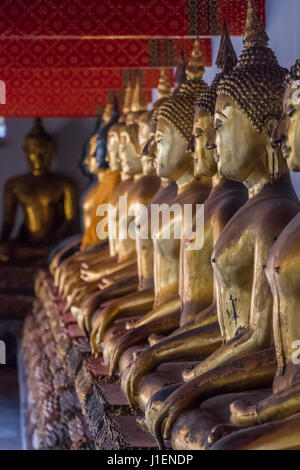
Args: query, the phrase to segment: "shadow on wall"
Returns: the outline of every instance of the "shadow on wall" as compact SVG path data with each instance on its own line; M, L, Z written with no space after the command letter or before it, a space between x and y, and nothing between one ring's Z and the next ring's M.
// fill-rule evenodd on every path
M77 184L80 193L86 188L89 183L88 177L84 176L79 166L82 155L82 151L84 143L90 136L93 130L96 118L43 118L43 124L47 132L53 135L57 144L57 149L53 161L51 169L59 173L72 177ZM25 155L22 149L25 136L31 129L33 122L33 118L7 118L7 136L0 146L0 160L1 164L0 181L0 220L2 223L2 214L3 192L5 182L11 177L28 172Z

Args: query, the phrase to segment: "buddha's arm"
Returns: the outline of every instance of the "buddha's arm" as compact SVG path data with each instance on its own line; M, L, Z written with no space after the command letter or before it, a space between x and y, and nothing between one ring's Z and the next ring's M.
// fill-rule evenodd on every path
M209 398L226 393L230 393L262 388L266 388L271 386L276 369L276 361L274 348L270 348L231 362L208 372L183 385L176 390L166 399L153 424L154 433L160 448L164 447L163 437L169 439L172 428L176 420L181 414Z
M139 291L117 299L111 302L104 307L96 322L91 336L93 342L97 336L97 343L100 344L104 339L105 334L110 326L113 324L116 319L129 317L130 316L141 315L152 308L154 299L154 293L153 289L149 289L142 292Z
M60 263L63 255L72 248L74 248L81 243L81 235L79 235L75 237L77 238L72 238L70 241L63 245L63 247L57 251L53 257L49 266L49 269L52 275L54 275L55 271Z
M93 293L98 291L98 283L96 282L85 283L83 282L79 282L75 287L74 285L67 297L66 311L70 309L72 305L73 306L77 306L81 304L85 297L92 294Z
M217 310L216 302L214 301L212 304L200 312L196 314L193 320L189 322L177 329L168 336L175 336L175 335L183 333L195 328L205 326L211 324L212 324L218 321Z
M181 301L179 296L174 296L169 300L158 306L154 308L148 313L141 318L141 319L136 321L131 324L128 324L128 329L133 328L138 328L142 326L146 325L154 321L160 321L164 322L165 318L177 311L181 308ZM179 322L175 326L175 328L179 326ZM155 331L151 332L154 333Z
M234 424L245 426L253 426L267 422L287 418L292 415L300 412L300 387L295 385L292 389L284 390L279 393L274 393L265 399L259 402L254 405L250 405L242 401L233 402L230 407L231 415L230 421Z
M92 266L98 260L108 259L109 255L108 244L103 244L103 245L87 249L83 251L78 251L68 258L62 261L60 265L58 266L55 277L55 284L60 286L60 290L62 290L64 282L67 277L72 277L73 274L77 272L80 267L81 263L87 263ZM88 266L85 267L88 269Z
M128 375L126 386L126 391L129 401L133 404L137 404L139 386L143 377L151 372L162 363L180 360L200 360L206 357L218 348L221 344L221 337L219 327L217 322L209 325L188 330L182 333L168 337L153 346L148 348L137 356Z
M161 334L167 334L178 326L180 317L180 309L166 316L163 322L160 318L152 321L138 328L134 328L125 333L117 342L113 350L110 361L110 365L109 372L112 376L118 366L119 360L122 354L130 347L147 341L147 338L154 332Z
M14 228L16 215L17 212L18 202L15 191L15 187L12 181L7 181L4 188L3 207L3 220L1 234L1 242L7 242L10 238L11 235Z
M212 324L218 322L217 309L215 300L210 306L206 308L201 312L195 315L193 320L180 327L176 329L168 335L169 338L176 335L190 331L192 329ZM151 346L166 338L158 335L153 334L148 339L150 346Z
M84 301L78 312L77 320L80 328L89 333L92 331L94 318L95 316L95 321L97 316L96 314L97 309L100 307L101 303L114 298L124 296L136 290L136 282L130 278L122 280L116 284L111 285L87 298Z
M299 450L300 434L300 420L299 413L286 419L281 419L277 421L264 424L250 428L245 428L227 435L215 443L210 450L294 450Z
M73 220L77 217L78 205L77 203L78 197L76 189L74 185L70 183L68 183L64 185L63 191L64 203L64 207L65 217L67 221L69 221Z
M185 376L185 380L191 380L197 376L207 372L228 362L271 346L272 342L272 314L273 300L267 279L264 270L267 263L267 260L274 238L267 236L258 236L255 248L254 270L254 277L252 285L252 290L249 325L247 328L241 329L234 338L224 344L190 373ZM219 308L223 310L219 312L220 318L219 324L222 324L222 315L226 315L220 303ZM225 296L230 296L230 292L225 290Z
M135 263L134 263L127 266L126 266L113 273L108 276L104 277L102 277L99 284L99 288L101 289L105 288L110 285L111 285L120 281L126 277L134 277L136 278L137 286L138 284L138 280L137 267Z
M136 259L131 257L132 258L127 259L122 262L118 262L117 257L112 258L105 261L95 265L92 269L87 269L83 266L81 270L81 276L82 280L86 281L98 281L102 278L110 275L124 268L134 265L136 266Z

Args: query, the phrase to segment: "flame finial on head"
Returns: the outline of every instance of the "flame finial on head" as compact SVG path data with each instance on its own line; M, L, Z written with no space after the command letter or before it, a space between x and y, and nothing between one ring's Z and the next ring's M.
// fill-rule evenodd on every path
M199 39L194 40L194 44L192 52L190 59L186 68L186 74L188 79L191 80L201 80L203 76L204 72L204 68L201 49L200 48L200 43Z
M124 98L123 113L126 114L129 112L130 112L132 103L133 94L133 90L131 78L129 76L127 83L125 91Z
M223 27L223 32L221 37L219 49L217 57L216 62L217 67L221 69L221 73L218 73L215 77L211 85L202 93L200 95L196 103L196 111L207 111L212 115L214 114L215 106L217 95L217 88L221 79L227 74L236 66L237 62L237 57L231 41L227 26L225 21Z
M43 125L42 120L40 117L36 117L33 122L33 126L31 130L27 135L26 138L37 138L49 140L53 140L52 136L47 133Z
M146 111L147 109L147 105L144 94L142 79L142 75L138 74L136 78L136 81L135 86L133 91L131 109L132 112L137 112Z
M217 67L221 69L222 71L226 73L231 70L236 66L237 62L237 57L231 41L225 20L223 26L223 31L221 39L218 53L217 57L216 62Z
M268 37L258 19L253 2L253 0L249 0L246 23L243 42L244 48L239 58L237 66L228 74L221 79L216 93L228 95L246 115L258 132L261 132L264 128L266 120L271 116L279 120L282 110L282 101L284 89L284 79L287 71L280 66L274 53L268 46Z
M175 89L178 89L182 84L186 82L186 65L184 55L184 51L181 51L180 54L180 60L176 68L176 70L174 80Z
M253 0L248 0L248 8L247 12L246 23L243 36L243 43L245 47L251 47L257 45L261 45L268 46L269 38L262 25L257 15L256 9Z
M168 77L167 77L165 69L162 69L160 73L159 81L158 86L158 99L161 99L166 98L170 95L170 91L171 87Z

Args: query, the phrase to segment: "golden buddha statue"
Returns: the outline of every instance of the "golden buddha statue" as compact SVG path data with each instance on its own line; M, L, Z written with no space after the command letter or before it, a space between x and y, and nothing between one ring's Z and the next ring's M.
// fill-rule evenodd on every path
M109 249L106 248L104 255L101 250L99 256L92 252L93 258L83 252L78 267L78 271L74 277L74 273L70 273L69 281L62 279L64 296L68 299L66 309L70 309L74 307L78 308L83 300L87 299L87 295L90 295L99 290L98 284L101 277L114 272L124 266L118 265L118 260L120 249L119 240L115 240L113 236L109 236ZM128 159L121 158L121 144L119 143L119 154L121 162L121 182L113 193L109 201L115 208L118 213L119 196L128 197L128 194L134 181L134 175L138 165L136 161L137 159L135 154L130 154ZM119 130L119 142L121 141L121 133L125 124L118 124Z
M182 50L180 53L180 59L176 69L174 80L174 86L175 90L173 91L178 91L180 88L182 84L186 82L186 65L185 60L184 53Z
M77 252L72 258L66 259L59 265L55 257L50 267L51 271L54 276L55 285L59 287L59 291L62 295L64 287L68 292L68 280L74 278L74 267L79 265L79 270L76 268L77 277L76 282L80 279L80 273L79 275L82 261L91 268L91 267L96 261L99 262L103 258L108 258L110 254L115 253L114 242L110 237L109 242L109 251L106 245L102 243L90 248L86 249L82 252ZM126 114L130 111L133 90L131 81L128 80L125 91L123 113L119 119L119 123L113 123L109 129L107 137L107 154L106 158L108 162L109 166L112 171L120 171L120 160L118 150L119 150L120 130L124 122ZM107 123L112 116L112 108L109 99L103 114ZM112 191L110 202L114 204ZM123 177L121 174L121 179L125 181L126 177L123 173ZM123 186L119 185L118 187L121 192Z
M14 248L19 245L35 247L50 246L68 234L74 229L74 222L77 216L77 193L74 183L67 177L49 171L55 148L54 139L45 131L40 118L36 118L32 129L25 139L23 149L25 153L30 170L28 174L15 177L8 180L4 188L3 215L3 221L1 235L1 259L6 262L13 254ZM11 236L15 226L15 222L18 206L23 211L23 221L16 239L11 240Z
M298 213L281 234L274 245L269 258L266 271L274 298L273 311L273 323L277 366L273 384L273 393L268 395L264 400L252 402L246 397L242 397L244 401L235 401L230 405L231 415L230 421L236 426L226 426L221 429L215 429L213 433L214 441L221 438L224 434L229 434L216 443L214 447L221 448L241 448L275 450L300 449L300 429L299 358L299 323L297 319L299 294L299 229L300 219ZM299 120L299 97L300 60L292 67L286 79L286 89L283 102L283 112L281 120L272 138L274 146L281 146L283 156L291 170L300 172L300 153L298 147L300 140L298 136Z
M168 369L166 365L166 374L159 370L156 377L154 373L143 378L161 364L179 360L182 362L197 358L197 345L201 343L200 352L201 359L219 347L221 342L220 329L217 320L217 308L214 293L213 271L210 258L214 246L227 222L240 207L246 202L248 195L245 186L241 183L227 179L218 175L217 165L214 158L215 145L214 140L215 135L213 119L216 98L217 86L223 76L236 65L236 56L225 24L216 64L223 71L216 76L211 86L201 94L196 103L192 144L194 148L194 173L199 178L204 176L213 178L213 189L204 204L204 241L201 249L191 250L187 239L183 237L180 255L180 280L179 293L181 300L181 306L180 328L167 338L153 341L150 336L151 346L136 357L131 366L131 370L127 374L126 392L132 404L138 404L144 410L151 396L162 386L174 381L174 374L168 375ZM177 366L176 373L180 379L180 371L185 365ZM205 338L207 343L204 352L204 344Z
M195 210L197 204L202 204L208 197L211 187L211 178L201 178L200 182L194 178L193 161L190 150L186 149L192 135L194 111L193 107L198 96L207 86L202 79L204 69L198 40L196 40L191 58L187 67L187 82L159 108L156 133L157 155L157 172L160 177L176 181L178 188L177 196L171 203L176 204L182 209L187 203ZM167 220L159 225L157 233L153 234L154 254L154 283L155 297L153 309L131 326L131 330L124 334L116 343L112 349L111 360L111 373L117 366L121 355L128 349L128 360L132 357L132 346L145 342L151 333L167 333L179 326L181 301L178 294L179 278L179 265L180 237L174 237L174 233L180 233L183 228L182 210L176 213L172 212ZM165 237L163 233L170 233L170 237ZM127 361L122 359L124 365Z
M207 436L205 413L195 422L191 422L188 410L205 399L230 391L242 391L267 387L271 384L274 371L274 356L272 326L272 315L273 299L264 270L274 242L288 223L299 212L299 203L292 186L286 163L279 152L275 153L271 146L270 138L281 114L285 70L280 67L274 54L267 46L268 38L257 18L252 2L249 0L246 26L243 41L245 46L237 67L219 82L215 113L215 123L218 170L221 175L244 183L248 189L249 199L227 224L213 250L212 259L216 280L217 310L222 339L222 345L194 368L183 372L184 384L168 396L153 423L153 430L160 446L164 446L162 435L166 438L171 437L173 448L201 448L203 433Z
M123 172L133 174L133 183L127 195L127 209L121 213L119 209L119 218L118 222L120 227L124 226L123 219L125 222L127 232L129 226L139 217L138 213L139 207L147 205L159 188L160 182L159 178L153 173L153 169L151 169L151 174L144 174L141 157L140 144L144 145L145 125L149 119L145 113L146 104L142 94L142 85L141 80L138 76L133 94L131 111L126 117L126 125L121 128L120 135L120 142L119 151ZM100 286L106 287L110 285L110 291L120 283L123 285L126 280L128 281L128 276L136 280L136 289L138 284L136 257L136 242L133 237L121 236L118 243L118 263L112 262L110 266L101 266L97 273L98 287L100 282ZM94 313L89 310L86 314L90 317ZM98 295L103 301L103 292ZM95 303L93 299L93 308Z
M168 80L164 71L162 70L159 81L158 88L158 100L154 103L152 111L148 111L142 114L138 120L139 128L138 137L144 176L139 177L139 184L133 189L133 193L129 197L134 201L141 200L136 197L137 189L143 197L148 196L144 189L152 186L156 193L145 210L140 217L136 217L138 231L136 241L137 260L139 285L137 292L121 297L110 303L102 309L93 327L92 342L95 342L95 335L100 343L108 327L118 318L125 318L129 315L145 313L151 309L154 299L153 274L153 244L151 238L151 233L148 233L151 227L150 217L152 204L157 204L162 203L167 204L176 196L176 185L169 180L162 181L156 176L153 161L155 157L154 147L152 137L156 121L155 114L159 107L167 98L170 92L170 85ZM90 321L85 329L90 330ZM159 189L157 185L161 185Z
M119 117L119 113L118 104L115 98L111 101L110 96L99 123L97 131L90 139L87 148L87 154L84 160L91 174L96 175L98 183L91 188L85 197L82 205L84 234L80 241L82 251L77 251L71 256L66 256L70 246L73 242L67 244L54 256L50 266L50 270L54 276L55 284L60 286L61 293L63 286L67 285L68 279L80 279L80 271L81 263L85 256L95 257L95 251L100 254L108 256L107 245L104 243L106 238L99 240L96 232L96 228L101 219L97 214L97 207L108 202L114 190L120 184L120 163L118 157L114 151L107 151L107 140L109 145L110 134L114 135L114 127ZM91 247L95 249L89 249L87 254L87 249Z
M115 152L110 152L108 159L107 146L112 144L109 141L114 137L114 133L110 132L111 127L115 125L119 118L118 102L114 96L114 103L108 102L105 108L100 126L98 132L89 140L89 149L88 154L85 159L85 163L88 167L90 173L96 175L98 182L91 191L83 204L84 220L85 229L81 245L81 249L98 244L99 240L96 228L101 219L96 213L97 207L102 204L108 203L113 192L120 182L120 162ZM102 241L107 239L107 231L106 236Z

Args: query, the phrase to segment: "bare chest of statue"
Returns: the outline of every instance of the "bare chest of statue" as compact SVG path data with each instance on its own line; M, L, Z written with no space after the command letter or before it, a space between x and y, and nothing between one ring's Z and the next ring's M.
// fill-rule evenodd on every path
M59 219L59 215L63 213L63 207L61 206L63 203L63 189L60 180L53 175L46 175L42 177L27 176L29 177L20 178L15 184L13 191L15 196L23 211L26 225L30 232L47 233L49 226L53 225Z

